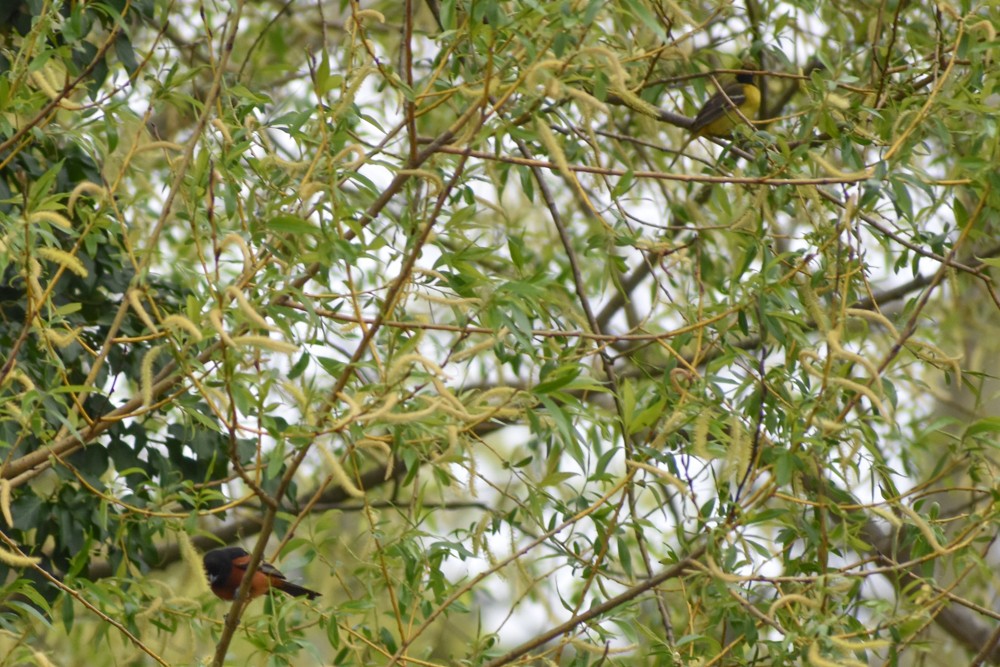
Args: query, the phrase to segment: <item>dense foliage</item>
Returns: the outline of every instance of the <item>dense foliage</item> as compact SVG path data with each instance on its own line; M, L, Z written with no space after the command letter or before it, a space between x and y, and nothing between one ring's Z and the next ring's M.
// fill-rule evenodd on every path
M470 664L843 665L919 663L931 652L950 661L1000 663L996 628L997 438L996 335L999 198L995 6L965 3L674 3L645 0L380 2L152 0L19 0L0 7L0 632L2 664L346 664ZM199 552L235 542L324 594L314 601L280 597L229 608L209 595ZM761 114L725 140L688 139L687 121L720 85L748 67L760 73Z

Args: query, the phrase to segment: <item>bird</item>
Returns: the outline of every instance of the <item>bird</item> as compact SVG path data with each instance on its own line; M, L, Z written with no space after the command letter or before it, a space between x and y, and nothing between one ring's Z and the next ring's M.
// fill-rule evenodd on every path
M759 109L761 101L761 93L755 82L754 74L747 72L741 72L736 75L735 80L725 85L705 102L689 127L690 135L677 152L678 159L690 142L699 137L728 137L735 127L747 120L753 119Z
M203 558L204 567L212 592L221 599L229 601L234 599L245 575L251 555L242 547L226 547L207 552ZM318 592L290 582L279 570L269 563L262 561L254 573L248 594L251 599L261 596L271 589L276 589L295 597L307 596L311 600L319 596Z

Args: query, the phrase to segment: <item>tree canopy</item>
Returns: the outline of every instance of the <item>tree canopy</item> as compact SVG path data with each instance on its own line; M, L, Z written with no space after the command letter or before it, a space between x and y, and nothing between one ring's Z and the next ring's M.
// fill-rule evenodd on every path
M996 7L977 3L717 3L449 0L382 2L154 0L17 0L0 7L0 640L4 664L514 665L907 665L932 659L1000 664L995 537L998 531L996 357L1000 200ZM211 596L200 558L206 550L235 543L322 596L223 603ZM756 118L740 118L729 138L693 138L687 130L701 105L740 73L752 73L763 98Z

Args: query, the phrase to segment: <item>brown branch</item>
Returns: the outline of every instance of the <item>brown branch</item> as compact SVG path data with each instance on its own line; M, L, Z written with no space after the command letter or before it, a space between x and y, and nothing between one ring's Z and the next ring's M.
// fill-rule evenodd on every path
M500 657L485 663L483 667L500 667L514 661L549 641L571 631L580 625L603 616L647 591L669 580L683 575L706 551L706 546L699 546L680 562L598 605L591 607L585 612L575 615L566 622L548 630L527 641Z

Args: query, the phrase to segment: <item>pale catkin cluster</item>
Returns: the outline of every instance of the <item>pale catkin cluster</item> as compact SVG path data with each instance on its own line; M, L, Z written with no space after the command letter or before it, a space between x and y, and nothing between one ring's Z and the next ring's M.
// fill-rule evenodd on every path
M83 106L66 98L64 94L56 89L62 85L57 83L60 77L65 78L66 72L58 65L56 59L51 59L41 68L30 72L29 79L43 94L51 100L58 100L58 106L64 109L74 111L83 110Z
M56 211L35 211L30 214L28 218L30 222L35 222L44 221L64 229L68 230L72 228L72 224L70 220Z
M695 420L692 437L692 454L704 460L709 460L714 457L709 451L707 446L709 430L714 416L713 412L706 407L699 412Z
M319 450L327 464L330 470L330 474L333 479L349 496L360 499L364 497L364 492L355 485L335 456L330 452L328 447L319 447Z
M45 654L40 651L32 648L32 657L38 667L56 667L48 658Z
M183 563L190 573L196 573L197 576L190 577L198 581L202 593L207 593L209 589L206 578L203 574L202 560L192 542L187 532L183 531L178 531L174 534L177 537L179 550Z
M683 495L687 496L693 500L695 496L687 484L672 474L668 471L643 462L631 460L626 460L627 467L637 468L651 473L661 478L674 487Z
M83 327L77 327L72 329L61 332L51 329L43 329L42 334L46 340L59 349L64 349L76 341Z
M40 563L42 559L37 557L33 557L0 548L0 562L13 568L18 568L31 567Z
M132 289L127 292L126 297L133 310L147 328L153 332L158 332L158 329L143 306L140 298L141 292L136 289Z
M187 318L178 314L173 314L163 318L161 323L164 328L173 329L179 329L184 331L191 336L193 341L198 342L203 341L203 336L196 326Z
M29 376L28 376L15 366L11 368L4 380L4 385L11 381L16 381L21 384L25 391L33 391L36 387L34 383Z
M140 382L143 405L148 407L153 405L153 366L156 359L163 350L163 345L150 348L142 359L140 368L141 384Z
M822 656L820 644L818 641L814 641L810 645L807 651L807 659L812 666L817 667L867 667L867 664L850 658L838 658L834 660L829 659Z
M748 432L738 414L734 413L730 421L730 441L724 465L726 475L738 477L749 467L751 455L751 439Z
M219 251L220 253L230 245L234 245L240 250L243 260L243 273L248 274L252 273L255 260L252 252L243 237L238 234L231 232L225 236L219 244Z
M8 526L13 527L14 523L10 509L11 505L11 483L9 479L5 478L0 478L0 512Z
M54 247L42 247L37 249L37 254L41 257L62 267L68 270L82 278L86 278L89 275L81 260L74 255L70 253Z

